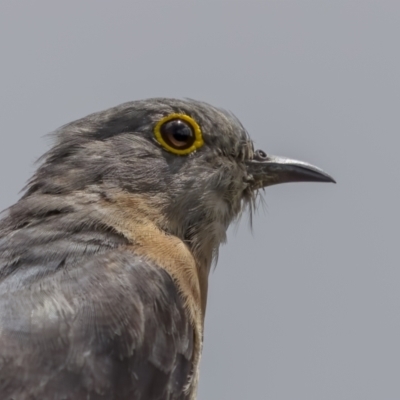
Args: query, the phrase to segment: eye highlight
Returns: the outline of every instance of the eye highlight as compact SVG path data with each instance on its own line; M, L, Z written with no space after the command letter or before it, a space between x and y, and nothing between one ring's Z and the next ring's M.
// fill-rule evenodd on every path
M185 114L173 113L161 119L154 128L155 139L168 151L178 155L186 155L203 146L204 143L200 127L194 119Z

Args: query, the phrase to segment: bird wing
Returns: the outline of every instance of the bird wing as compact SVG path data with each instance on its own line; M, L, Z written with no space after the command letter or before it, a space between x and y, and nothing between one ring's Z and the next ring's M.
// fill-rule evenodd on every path
M51 259L47 260L48 266L38 265L21 266L0 281L0 398L16 400L70 400L118 400L131 399L154 400L166 400L187 399L185 388L193 371L193 330L184 310L183 303L171 278L164 270L127 250L113 249L103 254L92 256L83 263L78 262L67 267L58 261L56 266Z

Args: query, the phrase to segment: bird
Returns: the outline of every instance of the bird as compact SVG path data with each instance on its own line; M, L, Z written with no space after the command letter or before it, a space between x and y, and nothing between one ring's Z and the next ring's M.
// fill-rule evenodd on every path
M310 164L256 150L246 129L232 113L204 102L187 99L152 98L128 102L69 123L54 132L54 145L41 157L36 171L28 182L20 199L2 213L0 224L0 399L9 400L195 400L197 392L209 274L221 244L225 242L227 227L247 210L253 211L260 192L270 185L297 181L336 182L330 175Z

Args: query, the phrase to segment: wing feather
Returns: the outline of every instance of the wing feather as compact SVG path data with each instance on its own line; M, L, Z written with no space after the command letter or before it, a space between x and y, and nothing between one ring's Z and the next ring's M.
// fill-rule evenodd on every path
M148 400L186 400L184 389L193 369L193 330L183 308L183 303L171 278L164 270L126 250L116 248L81 258L81 262L76 261L79 257L58 256L45 259L41 257L27 257L16 267L10 265L0 248L2 271L7 271L0 282L0 398L18 400L73 400L109 400L139 399ZM11 255L15 264L15 251Z

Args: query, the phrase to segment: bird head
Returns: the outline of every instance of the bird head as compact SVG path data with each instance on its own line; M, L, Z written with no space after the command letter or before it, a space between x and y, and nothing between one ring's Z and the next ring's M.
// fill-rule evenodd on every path
M120 207L132 207L132 213L140 214L139 219L148 219L167 234L175 235L184 241L203 264L209 266L220 245L226 239L226 231L230 223L239 216L246 205L253 204L259 190L267 186L284 182L303 181L334 182L333 178L318 168L306 163L281 157L271 156L260 150L254 150L250 137L238 119L228 112L199 101L158 98L126 103L102 112L96 113L62 127L56 133L56 142L53 148L42 157L42 164L29 184L25 197L43 195L56 197L75 196L86 197L93 210L98 206L96 198Z

